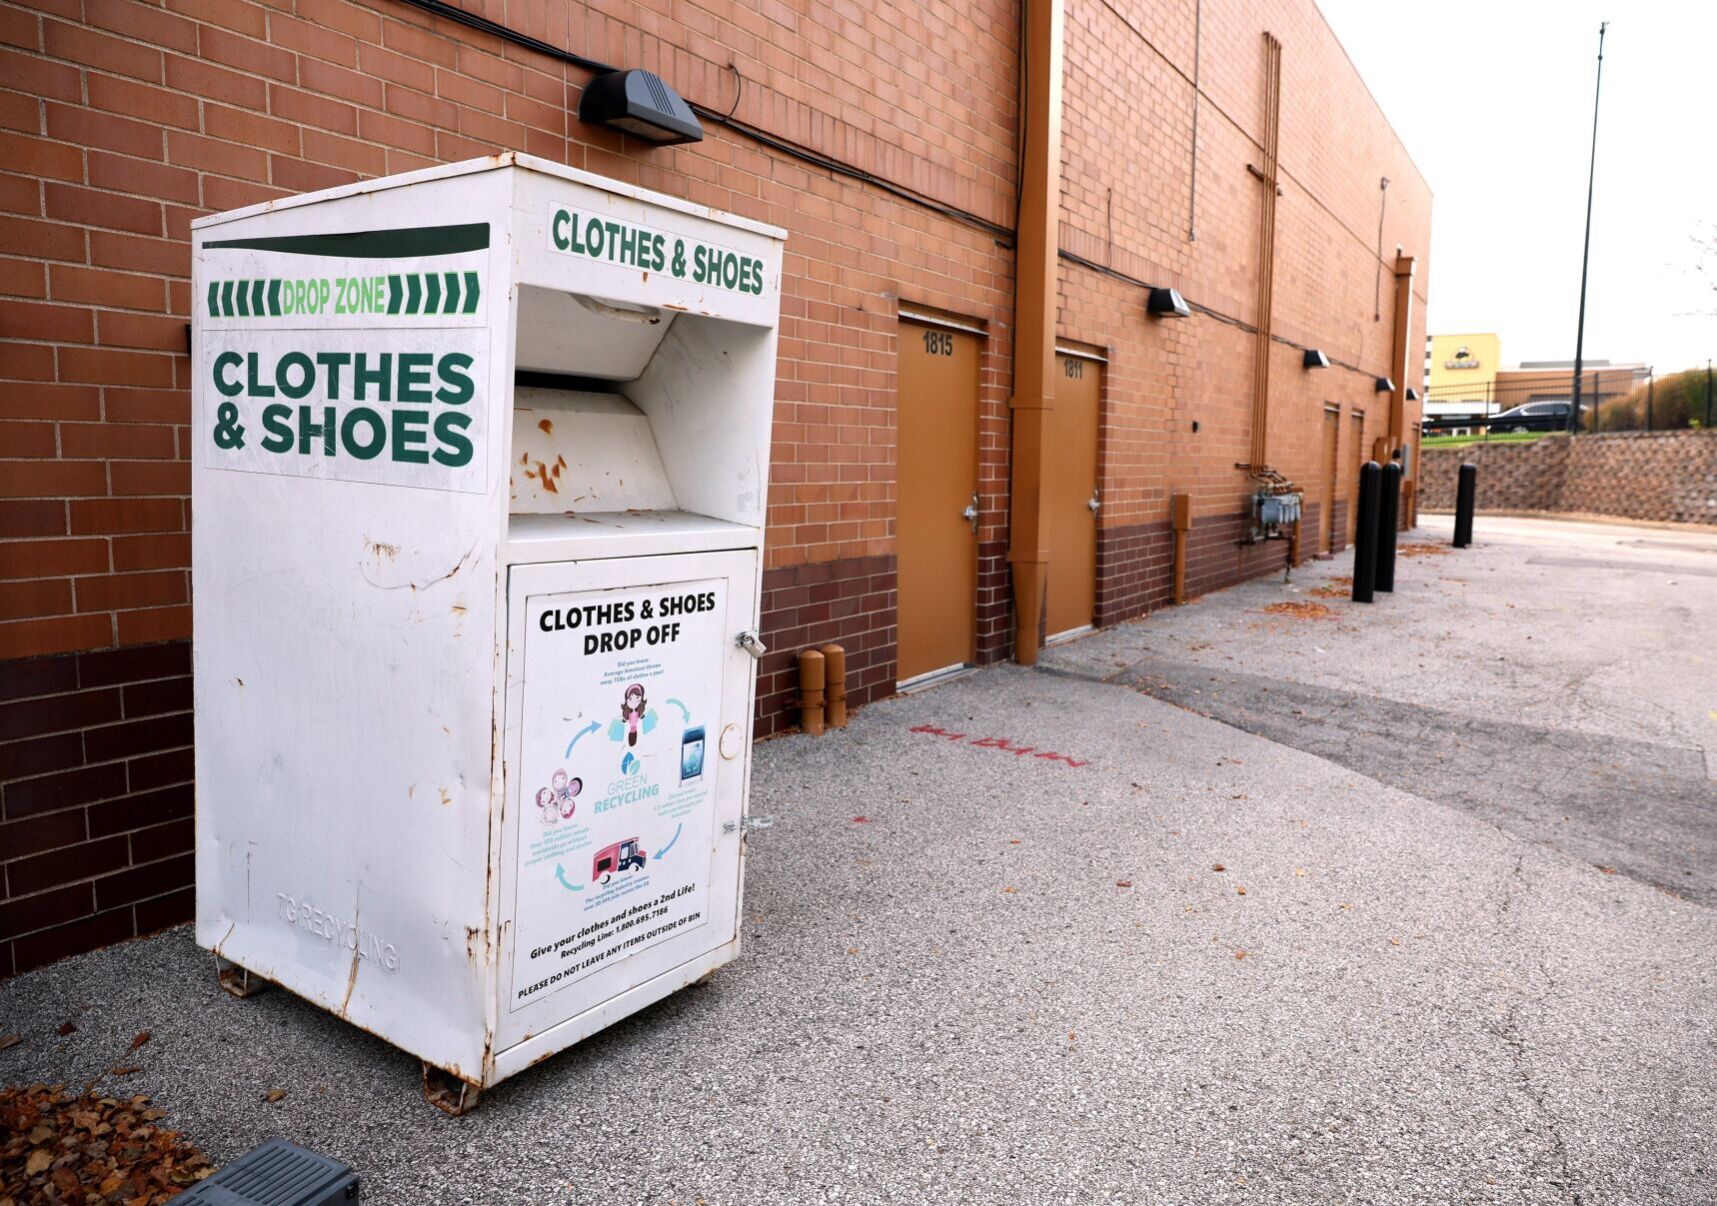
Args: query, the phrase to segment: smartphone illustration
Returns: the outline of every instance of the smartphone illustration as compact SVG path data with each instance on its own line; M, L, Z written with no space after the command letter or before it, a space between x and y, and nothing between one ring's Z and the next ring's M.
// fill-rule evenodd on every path
M686 729L682 738L680 769L681 782L686 782L701 779L703 773L705 749L705 729L700 726Z

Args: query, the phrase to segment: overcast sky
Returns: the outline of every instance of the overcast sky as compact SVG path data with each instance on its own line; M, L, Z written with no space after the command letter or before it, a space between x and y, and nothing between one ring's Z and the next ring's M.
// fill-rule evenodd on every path
M1505 362L1573 358L1599 22L1607 19L1585 350L1588 358L1647 361L1664 373L1717 358L1717 247L1704 254L1711 280L1700 276L1695 236L1717 242L1717 2L1694 0L1316 0L1434 192L1429 317L1431 333L1497 332Z

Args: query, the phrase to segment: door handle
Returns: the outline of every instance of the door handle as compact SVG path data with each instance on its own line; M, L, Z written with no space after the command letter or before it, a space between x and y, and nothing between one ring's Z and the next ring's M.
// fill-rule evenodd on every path
M961 514L963 519L969 522L971 529L974 534L978 531L979 519L979 495L975 490L971 496L971 501Z
M1093 493L1087 504L1088 508L1094 516L1099 513L1101 505L1098 490L1094 489Z

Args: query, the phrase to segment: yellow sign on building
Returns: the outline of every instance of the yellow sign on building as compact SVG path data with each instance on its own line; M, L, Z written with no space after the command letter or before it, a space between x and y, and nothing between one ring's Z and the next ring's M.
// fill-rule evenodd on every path
M1429 342L1427 384L1427 397L1438 401L1483 400L1491 396L1500 362L1500 337L1493 333L1431 335Z

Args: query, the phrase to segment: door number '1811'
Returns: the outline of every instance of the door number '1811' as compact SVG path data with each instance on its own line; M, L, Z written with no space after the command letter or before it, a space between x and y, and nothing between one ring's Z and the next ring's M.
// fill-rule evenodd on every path
M953 356L954 340L951 333L935 331L924 331L923 336L925 351L930 355Z

